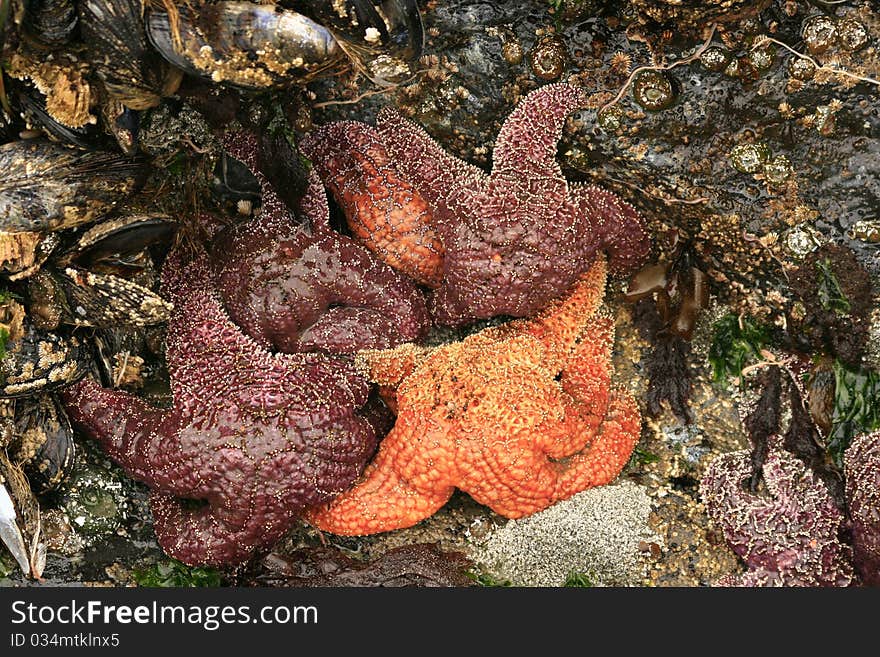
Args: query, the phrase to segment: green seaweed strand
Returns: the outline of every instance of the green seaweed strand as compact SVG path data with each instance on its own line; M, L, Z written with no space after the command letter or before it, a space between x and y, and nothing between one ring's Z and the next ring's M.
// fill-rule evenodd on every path
M835 380L835 395L831 430L826 438L826 447L838 467L842 467L844 453L855 436L880 428L880 373L872 370L849 368L837 359L833 364Z
M817 295L820 303L825 310L832 311L839 316L846 316L850 314L851 310L851 304L844 294L836 277L834 274L830 258L826 258L816 262L816 266L818 274Z
M133 577L138 586L145 587L221 587L221 573L213 568L197 567L191 567L179 561L172 559L171 560L154 564L147 568L134 570Z

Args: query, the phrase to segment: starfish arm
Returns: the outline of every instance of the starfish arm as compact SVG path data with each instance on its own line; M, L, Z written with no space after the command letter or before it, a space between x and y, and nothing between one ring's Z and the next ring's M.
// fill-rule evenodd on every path
M406 343L392 349L378 350L371 349L359 351L355 358L355 366L366 378L382 387L396 390L403 381L407 377L435 350L431 348L418 346L412 343Z
M591 268L584 274L565 298L553 302L533 318L514 323L520 332L534 337L541 341L546 350L545 367L557 374L563 369L567 355L572 351L579 337L584 334L585 328L600 306L604 298L607 268L603 257L598 257Z
M450 154L421 127L406 119L393 108L385 108L377 115L377 130L394 165L406 180L410 181L433 210L433 227L439 231L454 223L455 214L449 205L451 196L456 192L465 192L465 196L477 195L488 184L488 176L483 170Z
M396 170L377 130L361 122L346 121L326 124L302 140L301 146L345 212L347 222L353 234L383 261L429 287L436 287L440 284L444 252L443 243L431 227L432 214L425 199Z
M649 254L651 246L649 234L645 228L644 220L635 209L612 192L593 185L571 185L570 198L578 214L584 218L600 250L607 252L610 270L616 273L622 273L634 271L643 263Z
M330 308L320 322L325 328L334 324L337 319L353 318L364 325L360 328L353 326L354 331L368 336L362 340L350 339L348 353L365 346L383 347L379 342L386 340L388 346L418 339L427 332L431 322L424 296L412 282L372 255L367 249L348 238L336 235L331 239L322 239L319 246L331 268L323 277L327 304ZM338 334L342 326L332 329Z
M336 498L327 505L311 508L304 517L308 522L319 529L339 535L364 535L409 527L430 516L442 507L451 496L454 489L451 485L431 488L418 488L402 477L394 463L396 455L389 449L382 449L386 442L397 440L393 429L380 447L378 454L366 469L362 478L354 488Z
M528 94L516 107L504 123L498 135L493 153L493 164L492 175L520 177L550 177L563 179L562 171L556 160L557 146L562 134L567 116L576 109L587 106L588 94L585 89L566 83L546 85Z
M634 398L625 392L615 391L612 395L607 414L596 437L584 450L557 464L560 469L554 500L558 502L590 487L607 484L617 477L629 459L634 448L640 437L641 421L638 406Z
M168 450L163 449L165 441L165 432L170 417L166 411L152 408L136 397L123 391L106 389L93 381L85 379L61 391L60 395L72 422L89 436L98 441L107 454L123 467L128 474L150 486L154 486L166 483L162 473L167 465Z
M163 285L175 302L175 311L169 326L166 342L166 357L176 403L193 414L197 410L212 415L231 407L247 412L273 413L295 404L320 403L321 394L339 395L334 397L340 404L351 403L359 406L365 403L370 388L350 363L339 360L328 360L325 355L317 353L286 354L270 352L244 333L229 319L213 286L212 274L203 253L185 265L181 265L179 252L171 252L163 270ZM304 378L319 375L323 387L303 386Z
M308 224L314 232L328 233L333 230L330 225L330 216L328 200L319 174L314 167L308 172L308 185L299 203L299 209L301 216L308 220Z
M607 317L601 317L592 321L585 333L585 339L577 344L566 360L566 364L560 375L561 401L564 408L565 418L563 422L538 438L538 443L542 451L551 459L564 459L581 450L597 433L608 409L611 368L610 360L614 329L612 320Z
M160 545L170 556L190 565L217 565L236 564L246 561L259 546L271 544L280 539L289 527L289 522L279 522L275 519L267 519L263 513L249 513L242 524L233 527L218 516L211 505L193 508L187 506L179 499L161 493L153 492L150 498L151 508L154 518L154 528Z

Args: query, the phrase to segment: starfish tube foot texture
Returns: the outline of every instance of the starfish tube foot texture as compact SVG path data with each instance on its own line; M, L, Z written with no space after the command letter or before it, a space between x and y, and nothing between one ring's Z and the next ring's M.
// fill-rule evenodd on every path
M370 379L389 389L396 387L397 421L355 488L308 512L306 519L317 528L341 535L371 534L411 526L440 509L457 487L505 517L516 518L535 513L582 490L612 481L625 465L640 435L641 419L633 397L610 386L613 323L598 310L605 286L606 264L600 257L564 300L557 300L533 319L512 321L432 350L406 344L391 350L360 351L355 360Z
M491 174L445 152L425 131L390 108L380 111L375 128L356 122L330 123L304 141L319 173L345 211L354 231L386 262L413 275L402 253L422 264L426 253L438 254L435 235L442 245L441 269L429 279L419 278L434 288L428 303L436 324L456 326L478 319L497 316L530 317L567 291L600 252L608 253L610 270L622 273L636 269L648 257L650 242L643 220L636 210L607 189L567 181L555 156L568 114L587 105L587 91L567 83L549 84L528 94L505 121L496 140Z
M295 523L304 509L326 501L351 486L376 448L377 434L371 420L376 415L368 406L369 384L350 361L322 353L273 354L242 332L228 317L215 290L212 271L202 251L186 262L178 251L171 252L163 270L163 287L176 306L169 322L166 355L173 397L171 409L153 408L134 395L104 388L86 379L62 392L70 418L81 430L98 441L107 453L131 475L149 485L158 541L170 556L189 564L235 564L249 559L256 550L272 545Z

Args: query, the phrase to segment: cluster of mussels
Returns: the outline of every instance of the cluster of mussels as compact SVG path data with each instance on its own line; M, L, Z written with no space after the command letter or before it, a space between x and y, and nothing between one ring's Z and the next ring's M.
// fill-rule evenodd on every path
M352 66L379 83L392 79L420 54L423 37L421 18L414 1L313 2L298 10L271 4L193 0L3 0L0 11L0 253L0 536L24 572L39 578L45 566L46 550L38 497L59 488L73 464L77 441L64 391L85 377L111 389L138 389L149 376L160 378L165 356L164 330L174 311L173 295L159 288L162 264L187 212L159 211L162 189L153 182L160 164L142 144L141 131L149 115L174 99L182 84L198 79L238 94L269 94ZM257 181L235 189L222 161L218 200L233 197L243 204ZM209 193L213 178L193 184ZM212 167L218 154L205 151L204 158Z

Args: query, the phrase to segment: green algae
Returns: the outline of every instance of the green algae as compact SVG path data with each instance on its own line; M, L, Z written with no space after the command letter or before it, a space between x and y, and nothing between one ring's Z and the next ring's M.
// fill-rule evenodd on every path
M513 585L510 580L499 578L489 573L483 572L476 572L471 570L464 573L479 586L488 587L509 587Z
M827 450L837 466L842 468L844 454L854 437L880 428L880 374L875 370L850 368L838 360L834 360L833 367L835 382L835 391L831 430L825 440Z
M146 568L133 570L133 577L138 586L145 587L218 587L222 585L220 572L212 568L200 567L191 567L179 561L172 559L167 561L154 564Z
M770 331L768 327L747 316L740 317L733 313L729 313L715 322L713 326L712 339L708 353L708 359L712 367L713 379L718 383L730 377L741 377L743 368L748 361L760 359L760 350L770 342Z
M839 316L848 316L851 312L851 304L844 294L833 270L833 264L829 257L816 262L818 276L817 289L817 297L822 307L827 311L832 311Z
M594 586L591 576L589 574L577 572L572 572L567 577L562 587L575 588L590 588Z

